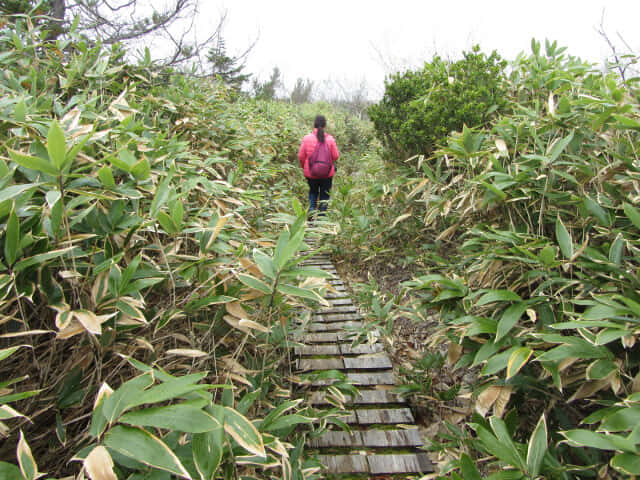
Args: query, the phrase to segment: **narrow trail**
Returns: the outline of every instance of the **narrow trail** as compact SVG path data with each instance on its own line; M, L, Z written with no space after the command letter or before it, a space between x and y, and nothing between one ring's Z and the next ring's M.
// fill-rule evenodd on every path
M361 326L363 319L349 297L328 255L319 254L307 260L302 264L321 268L336 277L329 282L336 291L327 293L325 297L332 306L318 309L313 315L304 335L298 340L303 346L296 348L297 370L301 373L335 370L343 372L360 393L356 398L349 397L347 405L348 413L342 420L350 426L352 433L337 429L328 431L318 438L309 440L307 447L312 454L317 453L328 474L337 475L352 475L357 474L370 477L394 475L399 476L433 472L433 468L426 454L419 449L423 443L411 411L402 397L392 391L394 384L391 361L379 343L351 346L349 328ZM330 384L333 380L319 379L313 381L306 392L311 403L318 408L331 407L322 388Z

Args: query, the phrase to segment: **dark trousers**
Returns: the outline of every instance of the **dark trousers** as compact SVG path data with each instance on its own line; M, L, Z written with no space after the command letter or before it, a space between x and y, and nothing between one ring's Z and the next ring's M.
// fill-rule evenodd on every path
M310 214L314 213L317 208L321 214L326 211L329 198L330 198L329 192L332 185L332 178L322 179L312 179L306 178L309 185L309 212Z

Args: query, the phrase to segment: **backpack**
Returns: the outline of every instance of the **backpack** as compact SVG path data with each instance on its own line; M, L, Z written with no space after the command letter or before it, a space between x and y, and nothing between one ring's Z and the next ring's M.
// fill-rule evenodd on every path
M328 142L319 142L313 152L309 159L309 170L312 178L319 179L324 179L329 178L333 162Z

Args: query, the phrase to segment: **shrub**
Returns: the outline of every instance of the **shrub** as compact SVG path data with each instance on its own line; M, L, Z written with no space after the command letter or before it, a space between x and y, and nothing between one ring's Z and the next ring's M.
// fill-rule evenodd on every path
M451 63L436 56L419 71L409 71L392 75L385 83L385 93L381 102L371 107L369 113L376 130L392 155L400 161L411 155L430 154L441 140L454 130L461 130L464 124L471 127L483 125L505 106L506 82L504 70L506 64L495 51L488 57L476 45L471 52L465 52L461 60Z

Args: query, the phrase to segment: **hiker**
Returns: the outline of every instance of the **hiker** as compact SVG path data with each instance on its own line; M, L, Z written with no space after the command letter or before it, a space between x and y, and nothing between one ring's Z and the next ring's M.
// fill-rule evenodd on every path
M314 121L314 131L303 138L298 155L299 161L309 185L309 219L313 218L317 209L322 216L326 210L333 177L336 171L334 163L339 157L339 153L335 139L324 131L326 124L326 118L319 114Z

